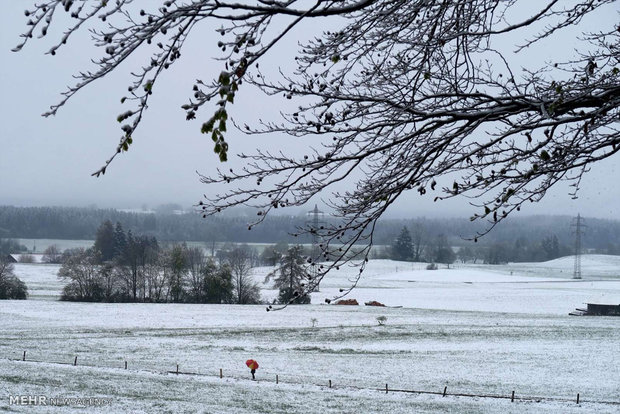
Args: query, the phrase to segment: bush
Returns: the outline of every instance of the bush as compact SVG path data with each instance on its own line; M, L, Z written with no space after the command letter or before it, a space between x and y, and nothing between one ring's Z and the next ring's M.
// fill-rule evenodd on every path
M14 276L7 276L7 277L0 279L0 299L15 299L22 300L27 299L28 292L25 283L18 278Z
M22 254L20 257L19 262L22 263L34 263L34 257L30 254Z
M0 299L27 299L27 287L21 280L14 275L14 264L0 259Z
M437 264L433 263L431 263L426 266L426 270L437 270L438 268Z

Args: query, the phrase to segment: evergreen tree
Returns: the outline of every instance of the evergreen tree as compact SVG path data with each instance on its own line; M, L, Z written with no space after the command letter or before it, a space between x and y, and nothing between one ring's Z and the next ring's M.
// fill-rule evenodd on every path
M442 234L437 237L436 242L433 248L431 258L433 262L449 265L455 261L456 255L450 246L449 246L447 237Z
M203 268L204 282L204 303L211 303L221 304L225 303L232 303L233 299L233 294L232 271L228 265L218 267L211 258L207 261L207 265Z
M185 282L187 271L187 263L183 247L180 245L174 245L171 250L169 266L171 271L170 275L169 284L171 297L173 302L180 302L184 299L185 287Z
M96 232L94 247L98 252L100 257L101 261L108 261L112 260L115 256L115 234L114 227L111 221L107 220L99 226Z
M281 259L280 266L266 276L265 283L274 277L274 284L279 290L278 302L281 304L309 304L311 300L308 295L300 295L303 289L303 280L306 275L306 271L304 265L305 261L302 255L302 247L298 245L288 249Z
M396 239L392 248L392 258L395 260L408 260L411 258L413 250L413 245L411 236L409 231L406 226L403 226L402 230Z
M545 237L541 242L541 246L543 251L545 255L544 260L552 260L560 257L560 247L558 239L556 235Z
M117 222L114 233L114 257L122 257L124 253L127 246L127 239L124 231L120 222Z

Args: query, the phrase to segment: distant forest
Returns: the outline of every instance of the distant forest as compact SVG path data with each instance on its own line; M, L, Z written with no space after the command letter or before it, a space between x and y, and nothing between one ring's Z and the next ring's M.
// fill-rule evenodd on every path
M189 241L255 243L310 243L310 238L293 237L291 233L308 223L306 215L294 216L274 215L269 217L260 225L249 231L248 224L253 218L249 216L226 216L202 218L199 213L173 214L124 212L112 209L73 208L67 207L24 207L0 206L0 238L34 238L83 240L93 240L100 225L107 220L121 223L123 228L137 234L151 236L163 241ZM477 245L495 245L499 243L512 245L519 240L536 243L551 236L556 237L560 245L570 248L574 245L574 228L570 226L574 218L567 216L531 216L508 218L480 240ZM440 235L446 236L451 246L465 246L474 244L464 239L473 237L476 232L485 228L486 222L471 222L466 218L448 218L442 219L417 218L413 219L386 219L379 222L375 231L374 244L379 245L392 245L404 226L430 240ZM586 228L582 239L583 249L614 254L620 253L620 221L590 218L585 217Z

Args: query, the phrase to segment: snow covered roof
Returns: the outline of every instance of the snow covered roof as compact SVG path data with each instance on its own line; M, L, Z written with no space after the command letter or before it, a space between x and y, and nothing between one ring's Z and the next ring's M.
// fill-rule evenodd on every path
M11 261L15 262L16 263L31 263L40 264L44 263L43 259L44 255L42 254L31 254L27 253L25 254L10 254L8 255Z

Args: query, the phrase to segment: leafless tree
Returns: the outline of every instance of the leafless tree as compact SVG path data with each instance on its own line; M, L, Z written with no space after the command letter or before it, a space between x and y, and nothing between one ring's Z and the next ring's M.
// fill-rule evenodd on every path
M232 278L233 292L235 303L240 304L254 304L260 302L260 290L257 284L252 277L251 256L251 250L245 246L241 246L233 249L227 256L227 263L231 270Z
M427 241L428 235L426 229L424 225L420 223L413 224L412 241L412 260L415 262L419 262L423 259L425 251L425 244Z
M165 257L169 253L165 250L161 250L152 261L145 266L144 270L147 296L149 301L156 302L161 302L165 300L166 296L165 288L166 286L166 271L167 267L163 264L165 261Z
M4 260L4 258L0 258L0 280L4 280L4 279L9 277L14 276L14 267L13 263L9 262L8 260Z
M102 266L96 252L91 249L86 250L82 248L67 250L62 266L58 272L58 278L69 283L64 287L62 298L68 300L95 301L101 300L104 292L100 275Z
M116 155L128 149L163 72L179 59L185 42L199 24L215 24L223 71L211 81L198 80L184 109L188 120L195 119L209 102L214 102L213 116L207 116L200 129L213 139L215 151L224 162L228 151L229 112L239 88L250 84L285 100L294 98L299 107L277 119L246 127L240 119L234 124L251 134L282 132L297 137L312 137L321 142L301 157L263 150L243 157L248 163L241 171L221 170L218 176L201 178L207 184L229 183L227 191L202 203L205 216L239 204L256 207L259 222L274 208L302 205L318 194L348 179L350 190L334 193L329 202L339 223L302 231L319 232L325 257L336 257L321 269L316 282L331 269L352 257L348 253L354 244L364 242L370 247L375 222L404 192L433 193L436 201L457 196L471 198L476 210L471 219L489 219L488 229L525 203L538 201L561 179L571 180L576 192L587 167L618 152L620 140L618 128L620 28L599 26L591 32L581 31L579 46L572 54L549 62L533 61L521 70L512 59L513 53L497 46L500 36L522 39L515 52L540 47L543 39L577 40L571 29L594 13L617 13L615 0L546 0L532 3L513 0L317 0L313 2L260 0L239 2L226 0L164 1L151 10L137 10L130 0L86 1L46 0L26 12L29 26L17 51L34 35L45 35L58 14L64 10L75 19L60 40L52 45L48 52L54 56L72 35L90 22L94 44L106 54L95 61L97 69L77 74L77 82L46 115L55 114L76 92L113 71L140 49L153 51L145 65L135 72L126 97L120 100L131 107L118 116L123 134L114 154L94 175L103 174ZM294 28L309 19L318 28L331 28L302 43L295 57L297 70L275 77L262 74L258 67ZM360 251L359 259L367 258L368 248Z
M56 264L60 263L62 256L62 254L58 246L54 244L49 246L44 250L44 255L42 258L43 262L52 264Z
M198 301L203 294L204 286L203 275L205 266L207 266L207 259L202 248L198 247L185 247L184 250L189 276L189 294L193 300Z

